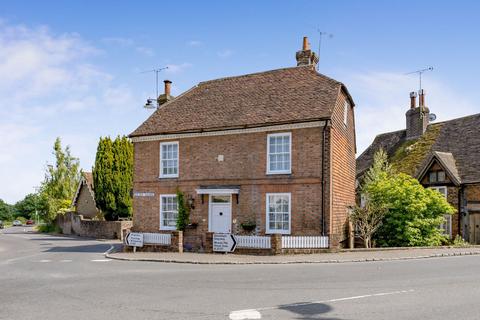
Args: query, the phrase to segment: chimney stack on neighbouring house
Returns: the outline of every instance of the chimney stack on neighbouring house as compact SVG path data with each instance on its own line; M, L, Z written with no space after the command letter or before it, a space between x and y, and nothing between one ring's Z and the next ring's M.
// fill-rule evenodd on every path
M174 98L175 97L171 96L171 85L172 81L168 80L164 80L164 94L159 95L158 99L157 97L158 105L161 105L165 103Z
M424 90L419 90L419 107L416 106L416 93L411 91L410 96L410 109L406 113L406 139L408 140L417 139L424 134L429 124L429 109L425 105L425 95Z
M316 53L311 50L309 42L307 37L303 37L303 43L302 50L298 51L297 52L296 54L297 66L300 66L311 65L315 67L319 60L319 59Z
M416 101L417 93L415 92L411 92L410 95L410 108L413 109L416 107Z

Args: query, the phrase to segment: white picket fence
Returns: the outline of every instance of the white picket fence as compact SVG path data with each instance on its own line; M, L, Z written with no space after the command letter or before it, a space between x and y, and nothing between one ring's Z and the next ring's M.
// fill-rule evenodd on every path
M143 233L143 240L145 244L168 245L172 244L171 243L171 234L163 233Z
M237 248L262 249L271 249L271 237L269 236L245 236L235 235L235 238L237 242Z
M296 249L325 248L329 248L328 237L326 236L282 236L282 248L287 249Z

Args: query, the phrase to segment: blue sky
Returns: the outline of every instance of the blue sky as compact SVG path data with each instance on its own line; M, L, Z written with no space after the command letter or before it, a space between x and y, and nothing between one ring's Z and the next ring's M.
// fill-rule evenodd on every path
M346 83L356 103L357 143L359 155L377 133L402 129L410 91L418 89L418 79L404 73L431 65L435 70L424 76L424 88L427 93L427 104L440 121L480 112L478 83L480 48L479 4L474 1L130 1L16 1L0 2L0 128L4 135L0 142L0 180L0 198L12 203L22 198L43 180L45 164L52 161L51 149L55 137L60 136L71 148L85 170L91 170L99 136L128 134L152 113L142 108L146 98L154 95L154 76L140 71L169 65L159 78L173 80L173 94L177 95L203 80L291 66L295 65L295 52L300 48L302 36L309 36L314 50L318 42L317 28L335 35L323 42L319 72Z

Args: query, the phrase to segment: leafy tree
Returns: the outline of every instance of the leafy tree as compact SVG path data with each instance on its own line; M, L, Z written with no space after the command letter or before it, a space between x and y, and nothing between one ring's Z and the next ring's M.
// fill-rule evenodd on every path
M438 191L424 188L415 178L403 173L396 173L388 163L386 153L381 149L374 156L374 161L372 166L365 176L361 189L362 194L366 202L365 210L371 210L370 214L375 216L376 218L370 217L373 222L378 221L375 212L379 214L385 210L383 219L378 227L374 237L380 246L420 246L439 245L446 239L439 227L444 220L443 214L453 214L455 210Z
M54 149L53 153L55 157L55 164L47 166L45 177L41 187L41 196L46 202L46 211L43 218L48 222L53 222L58 214L59 213L67 211L71 206L71 202L79 182L80 178L79 163L78 159L72 156L68 145L64 150L61 145L61 139L57 138L54 144Z
M0 220L9 221L13 220L14 213L14 209L13 206L0 199Z
M45 198L40 195L42 194L34 193L29 194L23 199L19 201L14 205L15 213L17 216L21 216L27 219L36 219L35 214L36 212L40 215L48 211L47 202Z
M354 226L360 237L364 242L365 248L370 248L372 244L372 238L375 233L380 227L385 216L388 211L387 208L380 206L372 205L368 199L363 207L357 206L354 208L350 218Z
M178 214L176 224L177 230L179 230L184 231L189 222L189 208L186 203L184 195L185 194L178 189L177 188L176 197L177 195L178 209Z
M113 142L110 137L100 138L96 154L95 165L93 169L94 187L95 198L98 207L104 214L106 220L116 220L120 217L127 217L131 216L132 210L132 202L130 193L133 186L133 145L127 137L122 137L118 136Z

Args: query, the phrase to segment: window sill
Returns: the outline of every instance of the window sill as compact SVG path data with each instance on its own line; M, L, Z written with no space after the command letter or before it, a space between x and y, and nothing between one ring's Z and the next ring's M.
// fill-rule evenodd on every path
M266 175L290 175L293 173L290 171L286 171L282 172L267 172Z
M157 178L162 179L174 179L180 177L177 175L173 176L160 176Z
M176 227L162 227L158 230L163 231L175 231L177 230Z
M268 230L264 233L267 235L281 234L282 235L290 235L291 233L291 231L286 231L274 230L276 231L270 230Z

